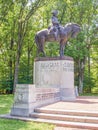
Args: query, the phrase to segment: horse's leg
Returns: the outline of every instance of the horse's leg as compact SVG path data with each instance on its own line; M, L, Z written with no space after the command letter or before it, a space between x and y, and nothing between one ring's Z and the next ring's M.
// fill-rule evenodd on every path
M41 40L41 45L40 49L43 54L44 58L46 56L44 50L45 39L44 36Z
M35 42L37 46L37 56L39 56L42 51L43 56L45 56L44 48L45 40L45 36L41 36L41 37L37 35L35 37Z
M41 50L41 53L42 51L44 58L46 55L45 53L44 50Z
M63 57L64 55L65 44L62 42L60 42L60 57Z
M39 57L40 51L39 47L38 49L37 47L37 57Z

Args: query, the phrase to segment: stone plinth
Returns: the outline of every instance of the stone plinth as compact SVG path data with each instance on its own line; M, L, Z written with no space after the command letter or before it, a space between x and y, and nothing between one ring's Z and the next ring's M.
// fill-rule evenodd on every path
M29 116L29 114L33 111L34 105L36 101L36 97L35 86L34 85L24 84L19 84L21 85L17 84L14 97L14 103L11 110L11 115L22 116Z
M35 85L23 84L17 84L16 86L16 90L14 96L14 102L12 107L11 112L10 114L14 116L21 116L25 117L30 115L30 113L32 113L36 107L40 107L44 105L46 105L57 102L58 101L60 101L60 93L59 88L35 88Z
M39 58L35 59L34 68L34 81L35 87L40 88L59 88L60 92L60 99L63 100L69 101L69 100L71 101L76 99L75 95L74 86L74 62L72 58L70 57L63 57L62 59L60 58Z

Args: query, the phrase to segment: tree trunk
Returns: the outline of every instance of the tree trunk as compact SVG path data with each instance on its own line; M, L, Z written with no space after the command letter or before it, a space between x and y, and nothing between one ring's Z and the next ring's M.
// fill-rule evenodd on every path
M91 93L91 88L90 79L91 81L90 72L90 51L89 53L90 49L89 47L88 50L88 78L89 84L88 82L89 87L88 92Z
M14 63L12 59L13 59L13 53L10 53L9 68L10 66L10 93L14 92L13 91L13 83L14 75L12 70L14 69L12 68ZM14 39L15 27L16 23L14 19L13 21L13 25L11 29L11 36L10 47L10 51L14 52L13 51L14 43Z
M18 51L17 52L16 59L15 66L14 79L13 92L14 93L15 92L16 84L18 83L18 79L19 67L20 56L20 52L19 52L21 49Z
M28 82L30 82L30 78L29 80L30 76L30 51L29 42L28 44L28 68L27 72Z
M9 62L10 74L9 73L10 81L10 88L9 93L12 93L13 89L13 74L12 69L13 71L12 67L13 65L12 58L12 54L10 52L10 58ZM13 46L14 42L12 37L11 39L10 48L11 52L13 50Z
M83 92L83 86L84 74L85 61L85 57L83 60L79 60L78 64L79 66L79 93L82 94Z

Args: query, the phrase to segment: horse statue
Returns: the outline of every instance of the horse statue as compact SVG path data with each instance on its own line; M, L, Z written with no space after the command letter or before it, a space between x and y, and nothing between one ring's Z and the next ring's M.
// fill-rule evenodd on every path
M77 35L80 31L81 30L79 25L75 23L70 23L66 24L63 28L63 26L60 27L57 32L57 39L55 39L55 34L54 34L55 32L54 27L50 27L50 29L44 29L38 32L37 33L35 36L35 40L38 50L37 48L38 54L40 53L44 53L43 54L45 57L44 47L46 42L54 42L52 41L57 42L59 42L60 46L60 57L63 57L64 55L64 51L66 44L67 46L67 41L71 38L76 38Z

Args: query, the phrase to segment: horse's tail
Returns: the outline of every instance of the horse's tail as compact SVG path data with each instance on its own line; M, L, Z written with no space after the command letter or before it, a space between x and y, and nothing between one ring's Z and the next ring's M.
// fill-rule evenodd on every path
M39 43L40 44L39 42L39 38L37 34L35 36L35 42L37 46L38 50L40 47Z

